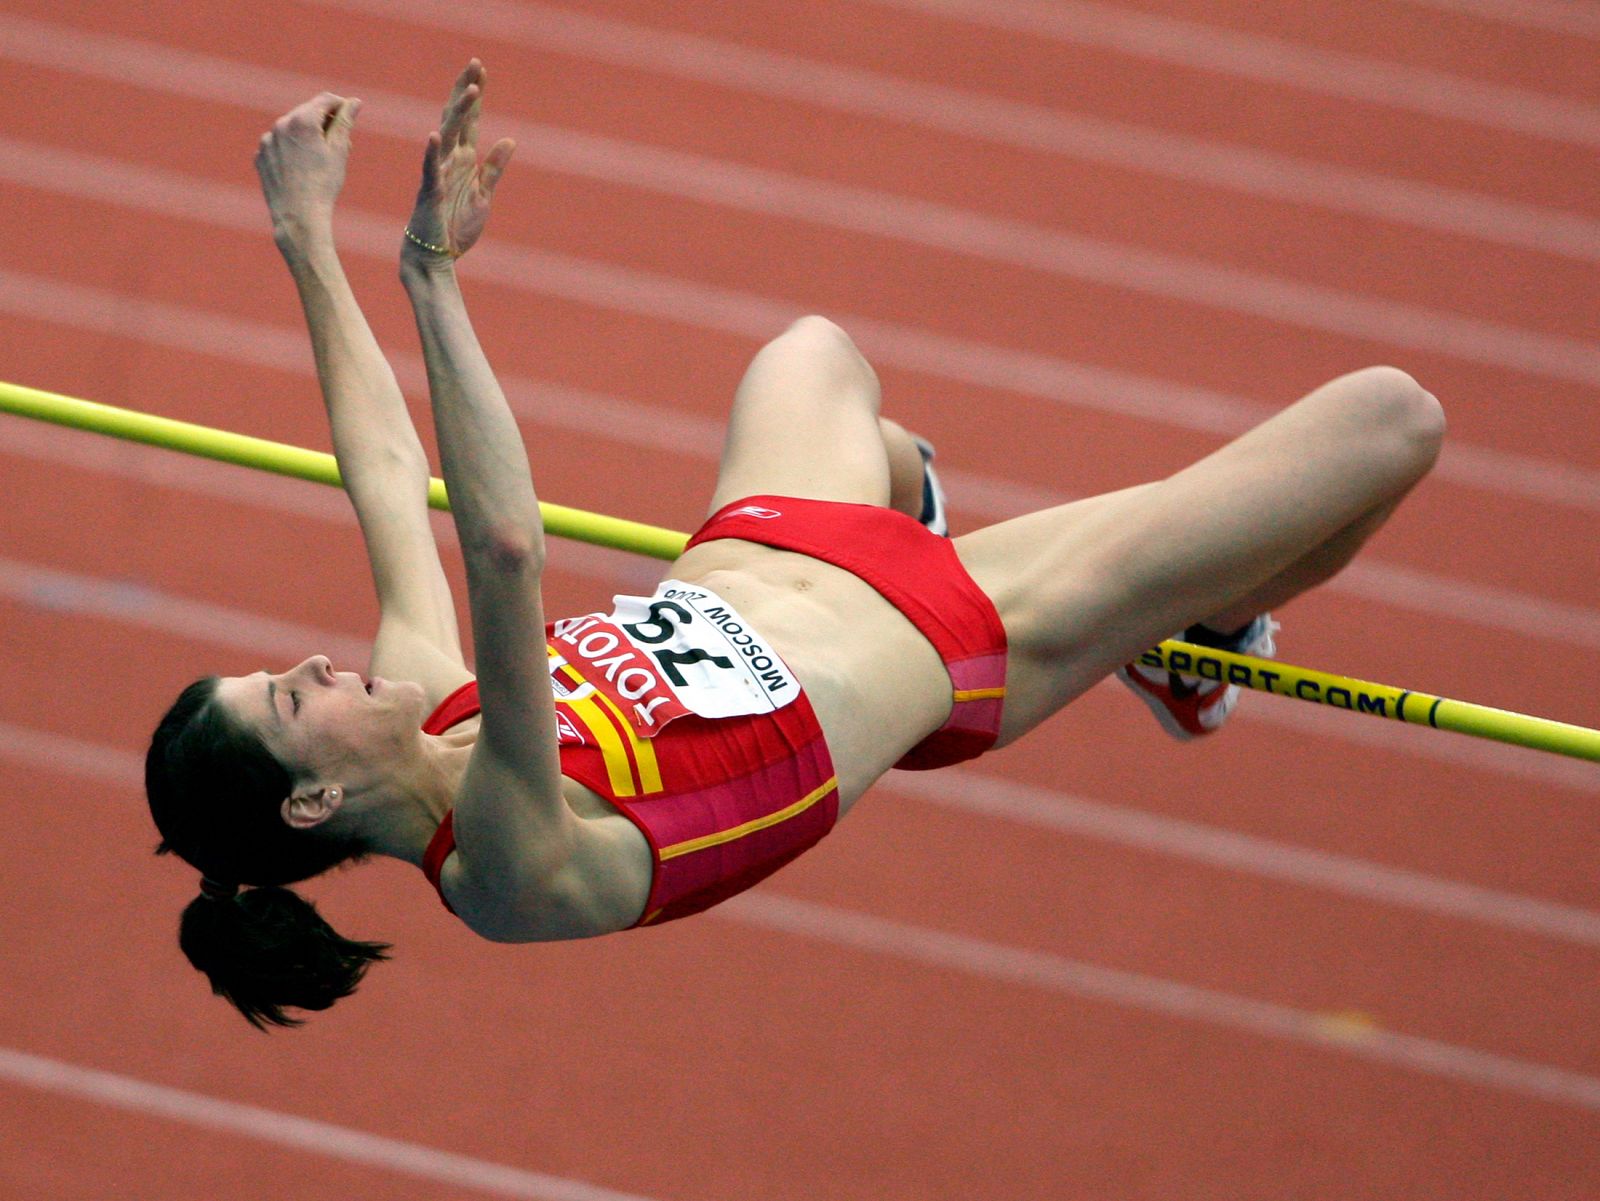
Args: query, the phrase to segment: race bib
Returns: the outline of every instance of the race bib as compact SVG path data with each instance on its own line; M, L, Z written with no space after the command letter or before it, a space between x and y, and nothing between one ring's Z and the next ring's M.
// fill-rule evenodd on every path
M667 579L651 597L614 596L614 612L556 621L550 629L551 673L558 701L581 700L599 691L642 737L652 736L674 718L690 712L705 718L722 718L774 711L794 701L801 688L782 658L726 602L705 588Z

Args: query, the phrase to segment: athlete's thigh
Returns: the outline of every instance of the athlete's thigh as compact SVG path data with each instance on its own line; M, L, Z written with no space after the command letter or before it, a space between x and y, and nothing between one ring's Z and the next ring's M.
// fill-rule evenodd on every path
M1147 485L1034 512L954 539L953 545L967 572L992 601L1007 633L1008 653L1000 746L1026 733L1129 658L1172 633L1171 627L1146 637L1149 622L1116 612L1103 571L1096 566L1096 543L1132 498L1154 485ZM1115 647L1132 642L1135 651L1119 659ZM1118 633L1111 626L1132 617L1131 627Z
M885 505L891 496L889 464L878 422L879 394L875 373L841 328L821 317L805 317L759 351L739 385L730 418L711 510L746 496L764 494Z

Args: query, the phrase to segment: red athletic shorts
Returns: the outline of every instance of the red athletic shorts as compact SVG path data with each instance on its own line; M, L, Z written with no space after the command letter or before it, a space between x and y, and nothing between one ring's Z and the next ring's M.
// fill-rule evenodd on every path
M715 513L689 540L688 547L716 539L735 538L808 555L841 568L861 578L894 605L936 648L948 669L953 695L952 711L945 725L911 750L895 765L905 770L933 769L979 756L993 745L999 733L1005 685L1007 644L1004 628L992 602L966 573L949 539L934 535L909 516L878 506L774 496L752 496L735 501Z

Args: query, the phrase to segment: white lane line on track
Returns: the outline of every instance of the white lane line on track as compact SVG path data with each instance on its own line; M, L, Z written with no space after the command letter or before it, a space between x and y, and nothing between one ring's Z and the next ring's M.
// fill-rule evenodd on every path
M906 326L840 314L854 336L883 364L981 387L1011 391L1063 407L1081 407L1212 434L1235 436L1277 411L1261 402L1159 379L931 333ZM487 244L474 250L474 269L506 288L764 341L806 311L798 305L640 271L536 251ZM253 191L49 147L15 142L0 136L0 177L37 188L42 167L53 178L47 189L94 202L136 208L254 234L262 226L259 197ZM1554 461L1454 444L1447 446L1435 474L1466 485L1600 512L1600 472ZM389 261L393 257L391 221L347 208L340 213L344 250ZM271 353L306 358L309 352L288 347L289 331L279 331L284 343ZM212 315L209 325L221 329L230 319ZM59 284L64 296L72 285ZM136 302L129 297L117 310Z
M183 472L172 471L173 457L167 452L0 415L5 431L5 453L245 505L324 521L354 524L353 513L343 496L332 491L198 459L186 460ZM1300 734L1371 747L1448 765L1586 793L1600 793L1600 775L1589 764L1492 742L1438 733L1396 723L1367 720L1312 704L1276 701L1242 708L1238 719L1288 729ZM649 593L661 574L653 559L561 539L552 553L552 569L572 571L606 581L631 594ZM453 525L441 514L434 514L434 528L442 545L455 545ZM515 381L503 380L508 395L516 405L520 395ZM0 310L5 306L5 276L0 272Z
M1445 447L1433 474L1467 486L1501 494L1600 512L1600 472L1571 464L1500 451L1456 441Z
M867 0L884 7L921 12L1001 29L1047 37L1066 43L1099 46L1121 53L1215 73L1228 74L1345 99L1397 108L1585 147L1600 147L1600 109L1579 102L1418 67L1298 45L1283 40L1080 0Z
M1110 1003L1185 1021L1200 1022L1335 1051L1380 1064L1600 1112L1600 1078L1429 1039L1331 1021L1328 1016L1170 980L1095 965L1044 952L1008 946L777 895L767 891L745 892L711 911L758 926L925 965L1036 987L1066 996Z
M1475 16L1527 28L1596 39L1600 39L1600 8L1573 0L1402 0L1410 5Z
M934 774L893 773L875 787L942 807L1171 856L1237 872L1588 946L1600 947L1600 913L1191 822L1011 781L958 767ZM337 647L347 664L367 659L370 642L278 622L235 608L180 598L153 588L141 588L135 606L125 604L120 587L102 579L0 557L0 595L55 612L79 614L172 633L225 648L277 654L286 662L298 661L311 651ZM119 751L40 732L38 764L102 762L120 771ZM27 753L32 732L0 724L0 749L19 757ZM286 630L300 631L300 640L281 647Z
M1600 948L1600 912L1450 880L1341 855L1325 852L1005 780L975 771L959 769L936 773L899 773L880 786L935 805L1165 854L1226 869L1447 917L1469 921Z
M1586 341L1216 264L1189 256L1154 251L858 187L839 185L502 117L496 128L517 139L522 158L542 167L717 204L978 257L1247 317L1600 388L1600 353ZM281 108L288 87L316 91L334 84L257 68L233 60L171 52L158 56L174 69L161 75L154 46L142 56L127 48L109 56L120 70L133 70L126 60L138 59L137 84L234 104L254 102L267 113ZM410 140L437 120L435 103L367 90L363 128ZM72 58L73 41L52 52L50 37L29 35L33 55L60 69ZM0 43L0 54L21 54L10 38ZM30 172L35 182L46 177L35 165Z
M1456 189L970 92L540 4L481 0L466 8L428 0L308 0L323 7L363 12L452 31L480 32L502 40L622 66L941 131L1003 145L1096 161L1172 178L1323 208L1600 263L1600 223L1575 214Z
M1600 612L1584 607L1564 604L1488 585L1460 582L1373 559L1357 560L1337 576L1336 590L1402 608L1419 610L1424 606L1433 612L1463 617L1471 611L1480 624L1539 639L1538 625L1554 621L1561 626L1565 640L1590 648L1600 648Z
M39 610L90 616L153 629L208 643L227 645L272 660L297 663L314 650L328 655L336 663L364 662L372 649L369 641L181 597L135 581L84 575L0 556L0 595Z
M305 347L291 348L291 332L147 299L114 294L0 270L0 310L36 319L55 319L75 326L265 366L311 372L310 357ZM1600 648L1600 611L1380 563L1369 556L1321 587L1391 606L1585 648ZM713 461L720 447L721 433L714 423L646 405L631 406L617 398L565 395L537 382L506 375L500 380L514 411L522 418L591 431L601 418L611 418L610 437L650 448L669 446ZM960 506L995 520L1069 501L1073 497L952 472L946 482L959 488ZM419 356L409 353L389 356L403 389L425 391L425 371Z
M327 1157L458 1188L531 1201L651 1201L641 1194L620 1192L578 1180L531 1171L287 1113L171 1087L0 1046L0 1078L12 1084Z
M0 758L45 771L64 772L120 788L143 789L143 757L135 753L81 739L0 721Z
M830 944L1011 984L1022 984L1066 996L1126 1006L1165 1017L1208 1024L1341 1052L1377 1063L1600 1112L1600 1078L1434 1040L1330 1020L1330 1016L1167 979L1105 967L1046 952L1010 946L779 895L767 889L742 894L710 911L710 916L818 940ZM105 762L93 775L104 780L121 770L121 784L134 787L138 778L132 755L91 745L74 760L59 760L53 767L72 771L72 763L102 755ZM30 732L0 723L0 756L12 757L12 742L28 740Z

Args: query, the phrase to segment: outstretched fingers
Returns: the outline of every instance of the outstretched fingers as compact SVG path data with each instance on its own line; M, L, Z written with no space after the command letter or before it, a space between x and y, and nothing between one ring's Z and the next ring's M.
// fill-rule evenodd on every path
M514 150L512 139L501 139L480 158L476 141L485 73L481 62L474 58L458 77L444 109L439 129L429 137L424 156L421 185L409 232L424 246L448 247L452 258L467 252L481 234L488 216L490 197Z
M440 131L445 152L452 153L458 145L472 149L476 125L475 110L480 103L481 94L475 84L467 88L456 101L447 108Z
M453 84L451 92L445 107L446 115L457 102L467 87L475 83L481 83L484 70L483 65L479 59L473 58L462 70Z
M469 146L476 146L478 124L482 109L482 100L487 81L487 72L479 60L474 59L468 68L476 68L475 75L472 85L477 90L466 110L463 120L462 141Z
M480 61L474 57L456 80L442 115L440 128L446 153L452 152L458 143L471 146L476 135L477 114L481 106L484 70Z

